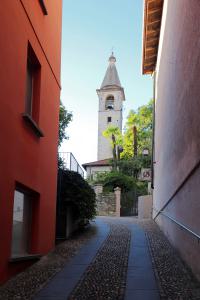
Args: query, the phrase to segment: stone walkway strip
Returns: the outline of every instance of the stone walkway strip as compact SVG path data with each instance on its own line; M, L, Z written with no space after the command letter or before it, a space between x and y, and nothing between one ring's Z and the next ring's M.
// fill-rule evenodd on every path
M111 229L110 233L91 265L87 269L82 279L74 290L69 298L71 300L93 300L97 299L102 300L108 299L113 300L120 300L124 299L124 295L126 280L127 265L128 263L129 248L130 236L131 238L130 230L126 226L115 224L111 224Z
M131 224L133 225L129 225L131 230L131 237L129 257L128 263L126 291L124 300L159 300L160 298L157 284L152 266L152 263L147 240L146 236L142 228L135 224Z

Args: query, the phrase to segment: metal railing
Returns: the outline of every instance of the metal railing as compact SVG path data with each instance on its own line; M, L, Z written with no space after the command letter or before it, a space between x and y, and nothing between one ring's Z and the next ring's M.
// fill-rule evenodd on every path
M200 235L196 233L192 230L183 224L172 217L168 214L163 211L159 211L159 215L160 214L166 217L172 221L176 224L181 228L193 235L194 237L198 239L198 243L200 240ZM155 207L154 210L156 211Z
M70 152L59 152L59 157L62 161L63 167L69 170L74 171L78 173L83 177L84 177L84 172L82 168L75 158L73 154Z

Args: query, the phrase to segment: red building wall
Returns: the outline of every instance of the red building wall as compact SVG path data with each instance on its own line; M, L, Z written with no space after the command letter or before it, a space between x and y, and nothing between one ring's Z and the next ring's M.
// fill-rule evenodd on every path
M57 150L60 89L61 30L62 0L44 0L49 15L44 15L38 0L2 0L0 7L0 129L0 253L0 282L3 282L31 262L10 262L12 237L13 208L14 194L15 187L17 182L38 193L38 198L34 199L31 236L31 254L37 253L44 254L54 247L55 229L56 188L57 166ZM41 66L40 99L38 125L45 137L38 137L29 125L25 121L22 116L25 110L26 80L27 54L28 42L30 44Z

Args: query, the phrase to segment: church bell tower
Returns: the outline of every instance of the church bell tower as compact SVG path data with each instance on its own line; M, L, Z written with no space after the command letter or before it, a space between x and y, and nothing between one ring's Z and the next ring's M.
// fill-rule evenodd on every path
M121 85L115 63L116 63L116 59L113 53L109 58L109 64L104 78L100 89L97 89L97 93L99 98L98 126L98 148L97 159L102 160L112 158L112 147L108 139L102 135L103 131L107 129L110 126L115 126L119 127L122 132L122 116L123 102L125 99L124 89Z

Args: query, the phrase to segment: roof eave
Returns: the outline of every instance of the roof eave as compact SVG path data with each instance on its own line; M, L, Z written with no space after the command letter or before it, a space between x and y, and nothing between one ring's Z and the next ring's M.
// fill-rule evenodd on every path
M110 161L112 158L109 159L101 160L88 163L82 164L83 168L86 170L87 167L91 167L102 166L110 166L112 165Z
M157 58L159 41L162 16L163 6L164 0L144 0L144 4L143 27L143 44L142 67L142 74L152 74L154 71L156 67Z

